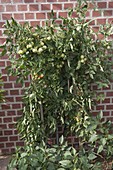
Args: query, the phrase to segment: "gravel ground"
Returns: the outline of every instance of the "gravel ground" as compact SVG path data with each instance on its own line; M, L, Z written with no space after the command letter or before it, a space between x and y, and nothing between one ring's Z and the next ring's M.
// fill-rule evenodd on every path
M0 156L0 170L7 170L7 166L10 160L11 156Z

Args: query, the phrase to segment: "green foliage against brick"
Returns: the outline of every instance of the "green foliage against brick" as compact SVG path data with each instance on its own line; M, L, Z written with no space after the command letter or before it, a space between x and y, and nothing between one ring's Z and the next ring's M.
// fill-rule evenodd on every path
M2 89L3 83L2 79L2 75L0 73L0 103L4 102L4 98L3 94L4 90Z
M26 148L23 150L17 151L17 155L11 162L9 169L17 166L18 169L57 170L98 170L102 169L102 162L107 162L111 157L113 149L112 144L113 135L108 134L112 127L109 122L102 122L102 116L101 112L95 119L92 114L92 107L99 95L91 89L91 85L94 83L99 87L97 88L107 87L112 76L111 65L112 67L112 61L109 52L111 49L112 42L107 40L112 30L110 25L101 26L99 32L95 33L89 25L91 21L86 22L85 14L87 11L87 4L80 6L80 3L75 10L78 16L77 18L72 18L71 16L74 10L70 10L67 18L60 18L62 24L58 25L55 18L46 22L45 27L40 27L32 28L28 23L21 25L13 19L11 23L7 21L4 33L6 37L6 41L2 47L3 50L1 55L8 54L11 64L8 70L11 75L17 76L17 81L23 83L25 79L29 76L31 77L30 85L27 89L24 96L24 103L23 114L21 118L18 122L17 127L22 137L25 141ZM59 123L66 130L64 130L60 139L60 144L56 146L52 146L48 149L47 142L48 138L54 134ZM78 147L77 151L74 147L65 146L63 145L67 139L67 136L71 133L79 139ZM103 40L99 38L100 32L104 36Z

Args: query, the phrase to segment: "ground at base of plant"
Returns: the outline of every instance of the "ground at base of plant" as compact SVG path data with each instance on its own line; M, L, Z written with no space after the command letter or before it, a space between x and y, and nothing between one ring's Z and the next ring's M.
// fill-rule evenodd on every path
M4 155L0 156L0 170L6 170L7 168L7 166L11 158L11 155Z

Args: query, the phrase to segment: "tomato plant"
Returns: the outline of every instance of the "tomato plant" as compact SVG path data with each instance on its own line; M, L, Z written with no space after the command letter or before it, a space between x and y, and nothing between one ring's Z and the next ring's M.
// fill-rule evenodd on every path
M109 133L112 126L111 126L109 122L102 122L102 114L99 113L98 117L93 117L92 109L99 95L91 88L92 84L96 84L99 88L108 87L110 80L112 77L112 61L109 52L112 48L112 43L108 38L112 32L112 27L108 24L100 27L99 31L95 33L90 25L91 21L87 21L85 15L87 11L87 3L81 6L80 3L75 10L70 10L67 18L59 17L63 24L57 24L56 19L51 19L47 21L45 27L36 26L38 27L33 28L27 23L21 25L12 18L12 22L6 21L5 28L6 41L1 47L3 50L1 55L8 54L11 64L8 68L9 73L12 75L17 76L17 81L24 83L24 81L29 75L31 78L31 82L24 95L24 103L23 114L21 118L17 123L17 127L27 147L23 153L21 150L17 152L17 156L10 164L9 168L17 166L18 170L24 167L24 169L34 169L32 168L53 170L60 169L64 170L67 169L79 170L100 169L102 168L101 162L105 162L112 156L113 151L112 143L113 135ZM48 148L47 142L49 137L53 136L57 130L59 123L63 129L61 136L56 135L60 140L60 144L58 144L58 139L56 139L57 145ZM74 146L70 149L67 143L63 151L63 141L67 141L68 135L71 133L78 138L78 148L74 148ZM72 17L73 12L76 12L79 17L75 18ZM102 34L104 38L100 40L99 35ZM35 156L39 154L40 160ZM30 157L32 161L29 163ZM73 149L74 155L72 152Z

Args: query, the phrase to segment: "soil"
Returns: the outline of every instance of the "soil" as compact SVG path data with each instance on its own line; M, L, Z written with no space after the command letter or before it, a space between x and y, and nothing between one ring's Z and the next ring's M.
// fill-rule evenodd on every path
M0 156L0 170L7 170L7 166L11 158L11 156L7 155L9 156Z

